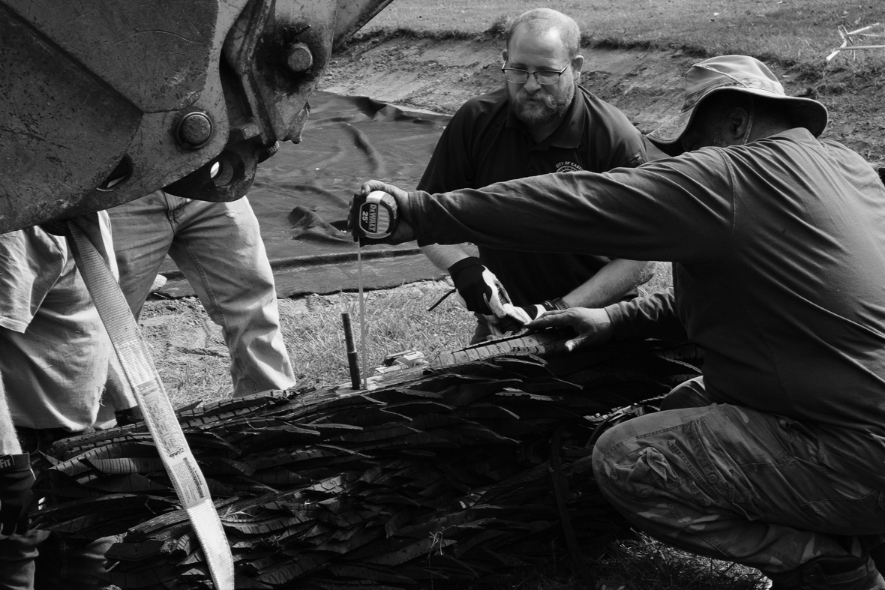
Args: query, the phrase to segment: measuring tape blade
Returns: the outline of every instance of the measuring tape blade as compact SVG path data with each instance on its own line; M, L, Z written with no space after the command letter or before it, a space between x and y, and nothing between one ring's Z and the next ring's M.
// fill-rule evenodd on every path
M358 277L358 292L360 321L361 343L361 362L359 365L361 368L361 376L360 374L361 387L366 388L367 384L366 381L368 361L366 357L366 333L365 306L363 282L363 272L361 256L361 242L357 240Z
M155 445L181 504L186 511L202 547L216 590L234 590L233 558L219 517L214 507L206 481L190 449L152 360L145 341L123 295L106 262L95 246L103 243L96 213L86 217L69 220L68 225L72 239L71 245L77 265L109 335L126 377L134 392Z

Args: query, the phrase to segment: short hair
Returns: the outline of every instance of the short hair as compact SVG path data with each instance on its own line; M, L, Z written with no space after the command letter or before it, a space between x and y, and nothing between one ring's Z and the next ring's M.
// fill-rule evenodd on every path
M580 30L576 22L570 17L560 12L547 8L538 8L524 12L513 20L505 36L505 43L508 50L510 40L518 27L524 25L530 34L539 35L543 34L550 30L557 31L570 59L574 58L580 52Z

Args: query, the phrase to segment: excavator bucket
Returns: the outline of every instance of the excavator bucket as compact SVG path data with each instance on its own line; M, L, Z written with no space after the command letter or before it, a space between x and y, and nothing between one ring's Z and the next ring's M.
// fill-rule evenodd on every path
M298 141L309 112L308 98L324 73L334 47L339 46L392 0L183 0L178 2L111 0L60 3L47 0L0 0L0 114L0 233L119 205L164 187L176 195L221 202L242 197L250 187L258 163L275 152L279 141Z

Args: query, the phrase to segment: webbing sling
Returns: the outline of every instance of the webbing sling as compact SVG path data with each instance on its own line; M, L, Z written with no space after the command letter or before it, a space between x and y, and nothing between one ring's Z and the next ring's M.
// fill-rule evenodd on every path
M185 509L202 547L216 590L234 590L233 559L220 519L215 509L204 477L190 449L152 360L146 344L127 303L107 263L97 213L82 217L68 220L67 226L71 237L71 246L77 265L109 335L126 377L133 390L152 437L181 504Z

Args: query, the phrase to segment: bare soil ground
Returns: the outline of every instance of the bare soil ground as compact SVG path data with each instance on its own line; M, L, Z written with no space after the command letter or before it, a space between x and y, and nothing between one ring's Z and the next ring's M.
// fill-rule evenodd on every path
M498 88L502 83L500 74L502 41L487 34L470 40L378 36L353 44L336 56L321 88L338 94L370 96L375 99L452 114L470 96ZM621 109L643 133L649 132L669 115L675 114L682 102L683 77L690 65L702 58L677 50L606 48L584 48L585 63L582 84L597 95ZM830 111L831 122L824 136L841 142L855 150L876 166L885 166L885 73L857 75L846 61L814 73L773 63L768 64L784 84L787 94L811 97L823 102Z
M321 89L340 94L358 96L452 114L467 98L500 87L500 40L487 35L468 40L378 36L355 43L334 57ZM200 398L226 396L230 387L227 351L218 328L208 318L196 299L147 301L141 321L153 349L156 361L176 405ZM600 97L621 108L643 133L651 130L681 105L682 77L689 66L700 58L675 50L626 49L586 48L583 84ZM885 76L881 74L859 76L848 67L823 69L816 75L778 64L769 64L784 83L788 94L815 97L830 109L831 123L824 135L848 145L877 167L885 165ZM294 336L311 305L319 305L319 298L279 301L284 333L291 352L299 344ZM441 283L421 286L430 302L447 288Z

